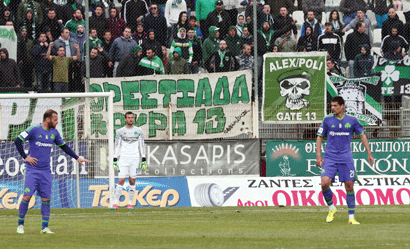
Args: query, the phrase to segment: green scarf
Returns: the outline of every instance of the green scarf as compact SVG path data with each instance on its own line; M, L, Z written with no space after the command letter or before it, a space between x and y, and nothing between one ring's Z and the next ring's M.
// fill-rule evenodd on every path
M226 49L223 53L219 48L218 52L220 57L220 63L219 67L224 67L224 63L223 63L226 51Z
M33 12L33 19L35 23L38 16L37 10L35 5L33 1L34 0L29 0L24 4L25 8L25 12L26 11L29 9L31 9Z
M268 32L266 33L262 31L264 30L258 30L257 32L261 34L265 40L266 42L266 48L269 50L271 39L274 33L274 31L272 30L268 30Z

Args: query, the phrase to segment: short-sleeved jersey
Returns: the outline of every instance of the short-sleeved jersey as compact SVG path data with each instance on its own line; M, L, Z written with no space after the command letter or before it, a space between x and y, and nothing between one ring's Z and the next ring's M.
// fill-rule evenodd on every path
M60 58L57 56L52 56L52 60L51 61L53 65L53 81L56 82L69 82L68 76L69 74L69 64L73 62L74 61L73 57L66 57Z
M34 158L38 159L37 164L31 167L42 169L50 167L50 153L54 143L58 146L61 146L65 144L59 133L57 129L53 129L45 130L41 125L31 126L26 130L22 132L17 137L24 142L29 140L29 155Z
M145 156L144 139L143 135L143 131L141 128L134 126L132 128L128 128L125 126L116 131L114 157L118 157L121 150L121 157L134 158L146 157Z
M327 136L327 142L325 150L324 160L328 162L343 163L353 163L353 159L351 151L351 139L353 132L358 135L362 135L365 131L363 127L354 116L345 115L342 119L339 119L332 114L324 118L321 126L318 131L317 136Z

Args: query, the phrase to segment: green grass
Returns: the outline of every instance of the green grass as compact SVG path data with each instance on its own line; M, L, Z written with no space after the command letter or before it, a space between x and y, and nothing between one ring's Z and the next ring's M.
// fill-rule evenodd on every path
M17 219L17 210L0 210L0 248L212 248L366 248L410 248L410 206L357 206L356 219L363 224L354 226L348 225L347 206L339 207L333 223L326 223L327 207L235 207L213 208L140 208L130 211L122 209L116 211L105 209L51 209L50 228L56 233L52 235L39 234L41 227L41 215L40 210L29 210L25 223L25 235L16 235Z

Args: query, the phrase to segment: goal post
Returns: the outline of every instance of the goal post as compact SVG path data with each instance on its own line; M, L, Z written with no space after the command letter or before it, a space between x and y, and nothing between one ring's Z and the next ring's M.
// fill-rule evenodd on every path
M113 102L114 92L99 92L97 93L53 93L11 94L0 94L0 196L2 200L0 208L11 209L18 209L24 190L24 179L23 170L25 165L14 144L15 138L23 131L34 125L39 125L42 121L44 112L50 109L57 111L59 118L59 122L56 128L64 140L77 154L92 161L83 165L78 165L77 161L69 156L55 145L53 145L50 156L50 165L53 177L53 185L51 201L51 208L108 207L112 205L114 197L115 174L112 164L114 152L114 123ZM40 208L41 201L35 192L36 198L32 198L29 207ZM28 143L24 143L24 149L27 154L29 149Z

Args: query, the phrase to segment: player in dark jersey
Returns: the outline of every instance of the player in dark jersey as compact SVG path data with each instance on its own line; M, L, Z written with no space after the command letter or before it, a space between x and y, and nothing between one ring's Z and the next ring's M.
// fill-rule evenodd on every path
M375 164L366 135L364 134L365 130L355 117L346 115L344 110L345 106L343 97L337 96L331 102L332 114L324 118L321 126L318 131L316 144L317 152L316 165L322 169L321 176L321 185L323 195L329 207L329 212L326 221L332 222L337 211L332 200L333 194L330 188L330 185L336 174L339 173L339 181L344 183L347 194L346 201L348 206L349 220L348 224L361 224L354 219L355 205L355 198L353 186L356 175L352 154L350 147L351 139L353 132L360 136L360 138L368 154L368 160L371 165ZM324 159L321 155L321 148L324 135L327 137Z
M29 127L29 128L21 133L15 140L15 144L20 154L25 160L26 173L25 178L24 195L19 207L19 216L17 232L19 234L24 234L24 221L28 208L29 203L35 191L41 197L42 203L41 209L42 217L42 228L41 233L51 234L53 233L48 227L50 212L50 202L52 186L52 175L50 167L50 154L54 143L69 155L77 160L79 164L90 161L79 156L68 146L64 142L57 129L55 129L58 122L58 114L53 110L47 110L43 116L43 122L38 125ZM25 141L29 141L29 153L27 156L24 151L23 144Z

